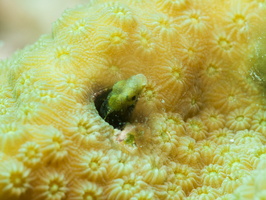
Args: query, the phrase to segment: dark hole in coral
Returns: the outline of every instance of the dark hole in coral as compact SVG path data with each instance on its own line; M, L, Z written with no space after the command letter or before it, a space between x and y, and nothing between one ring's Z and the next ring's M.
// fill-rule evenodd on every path
M107 103L107 99L108 95L112 90L111 89L107 89L100 92L96 95L95 96L94 100L95 106L100 116L107 122L115 128L118 129L122 130L126 123L128 123L130 119L132 111L134 108L134 106L131 106L125 109L119 110L121 111L113 112L111 113L106 116Z

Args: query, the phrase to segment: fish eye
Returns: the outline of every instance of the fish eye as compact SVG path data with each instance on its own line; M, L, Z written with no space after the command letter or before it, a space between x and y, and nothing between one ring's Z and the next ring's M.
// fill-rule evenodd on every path
M134 96L130 99L133 101L137 100L136 99L136 96Z

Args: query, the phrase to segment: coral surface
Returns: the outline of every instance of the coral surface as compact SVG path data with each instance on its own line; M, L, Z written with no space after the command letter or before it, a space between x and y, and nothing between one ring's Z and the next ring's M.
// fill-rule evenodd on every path
M259 60L259 70L265 61L265 47L257 42L265 32L259 27L266 27L266 1L252 0L126 0L115 1L95 0L88 4L67 10L53 25L52 33L41 37L36 43L17 52L11 58L0 61L0 200L7 200L128 200L187 199L191 200L238 199L265 199L266 189L265 185L266 133L266 117L264 89L254 78L253 63ZM147 83L140 96L127 124L119 129L112 126L100 116L95 104L101 92L112 88L115 83L129 78L137 74L143 74L147 79ZM261 70L262 77L266 74Z

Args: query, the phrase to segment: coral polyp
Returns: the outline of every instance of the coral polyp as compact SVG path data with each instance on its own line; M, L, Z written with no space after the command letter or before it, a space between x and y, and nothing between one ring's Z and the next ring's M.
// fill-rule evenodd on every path
M231 199L265 199L266 133L265 69L266 39L266 15L266 5L264 1L244 0L229 1L200 0L93 0L89 4L66 10L63 14L53 25L51 34L46 34L33 44L17 52L7 60L0 61L0 200L79 200L83 199L136 200Z

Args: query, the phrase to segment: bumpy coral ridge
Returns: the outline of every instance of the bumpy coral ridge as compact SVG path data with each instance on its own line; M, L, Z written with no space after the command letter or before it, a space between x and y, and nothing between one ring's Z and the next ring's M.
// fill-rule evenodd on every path
M238 199L265 198L265 182L259 174L265 175L265 165L256 170L258 163L266 159L265 141L266 119L265 103L260 86L255 83L249 75L251 67L249 59L253 54L257 36L262 35L258 26L266 26L266 5L264 1L248 0L221 1L207 0L122 0L118 1L96 0L87 5L68 10L54 23L52 34L43 36L34 44L14 54L12 58L0 62L0 107L0 200L56 200L107 199L111 200L160 199ZM102 89L110 88L118 81L142 73L147 77L148 82L132 114L132 118L123 130L116 130L100 117L94 105L94 98ZM129 134L133 137L122 142L117 139L118 135Z

